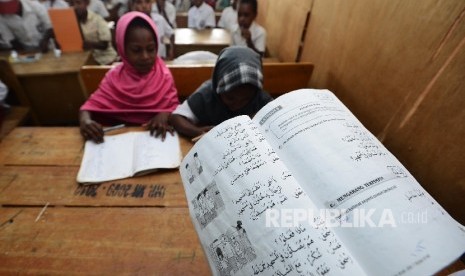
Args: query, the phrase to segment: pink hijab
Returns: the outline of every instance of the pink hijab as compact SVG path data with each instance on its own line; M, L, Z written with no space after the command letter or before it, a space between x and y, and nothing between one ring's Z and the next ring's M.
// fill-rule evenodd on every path
M142 75L136 71L134 67L129 63L125 54L125 45L124 40L127 28L130 23L134 18L139 17L143 19L150 25L157 37L156 26L151 18L144 14L139 12L129 12L122 16L117 23L116 32L116 42L118 52L123 62L109 71L101 82L98 88L84 104L80 109L93 112L93 118L101 123L112 122L108 124L123 122L134 124L142 124L147 122L155 115L160 112L171 112L176 108L179 103L177 92L172 75L161 58L157 56L154 66L150 72Z

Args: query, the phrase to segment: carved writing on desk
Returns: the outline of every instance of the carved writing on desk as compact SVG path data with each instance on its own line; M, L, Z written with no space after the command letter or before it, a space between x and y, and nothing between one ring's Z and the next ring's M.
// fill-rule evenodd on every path
M114 182L116 183L111 183L88 185L79 185L74 192L75 197L76 196L92 197L103 196L107 197L128 198L136 198L140 199L147 198L164 198L166 189L165 185L155 184L124 184Z

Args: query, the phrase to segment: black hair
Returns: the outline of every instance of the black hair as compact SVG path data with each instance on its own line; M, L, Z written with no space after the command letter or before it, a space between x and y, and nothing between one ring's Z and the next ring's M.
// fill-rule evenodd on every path
M139 17L135 17L129 24L126 30L126 31L124 40L126 44L127 39L128 41L128 36L131 30L137 28L143 28L149 30L152 34L156 44L158 45L157 37L154 31L148 22L146 22L143 18Z
M239 4L241 5L242 4L250 4L252 7L253 12L256 14L257 14L258 6L257 0L239 0Z

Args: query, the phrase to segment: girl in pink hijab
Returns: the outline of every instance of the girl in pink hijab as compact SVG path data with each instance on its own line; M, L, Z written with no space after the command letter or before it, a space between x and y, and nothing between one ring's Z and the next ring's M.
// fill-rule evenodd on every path
M109 71L101 82L98 88L84 104L80 109L80 130L85 140L90 139L98 143L103 142L103 130L102 125L110 125L123 123L131 125L145 125L157 138L160 134L163 140L167 132L173 133L173 129L168 122L168 116L177 106L179 102L173 78L171 73L157 53L158 48L156 27L150 17L140 12L129 12L119 19L116 29L116 42L118 52L123 62Z

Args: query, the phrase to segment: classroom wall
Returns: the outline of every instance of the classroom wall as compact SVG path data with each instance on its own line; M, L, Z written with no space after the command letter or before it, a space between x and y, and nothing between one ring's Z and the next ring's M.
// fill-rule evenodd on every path
M316 88L327 88L333 91L353 112L369 130L373 132L447 211L465 225L465 147L465 60L465 0L438 1L434 0L318 0L296 1L297 9L287 1L269 0L260 0L258 4L263 6L259 12L268 12L271 18L259 18L268 30L269 51L285 61L293 60L289 49L295 47L293 43L287 44L279 36L287 32L297 34L299 30L286 26L287 19L274 16L295 12L290 21L303 18L306 11L303 7L309 7L311 12L302 53L302 61L314 62L315 68L309 86Z
M258 11L257 22L261 25L266 27L267 31L267 46L270 56L279 58L282 61L295 61L297 56L303 32L305 28L306 18L311 6L311 1L307 0L294 0L290 1L268 0L258 0Z

